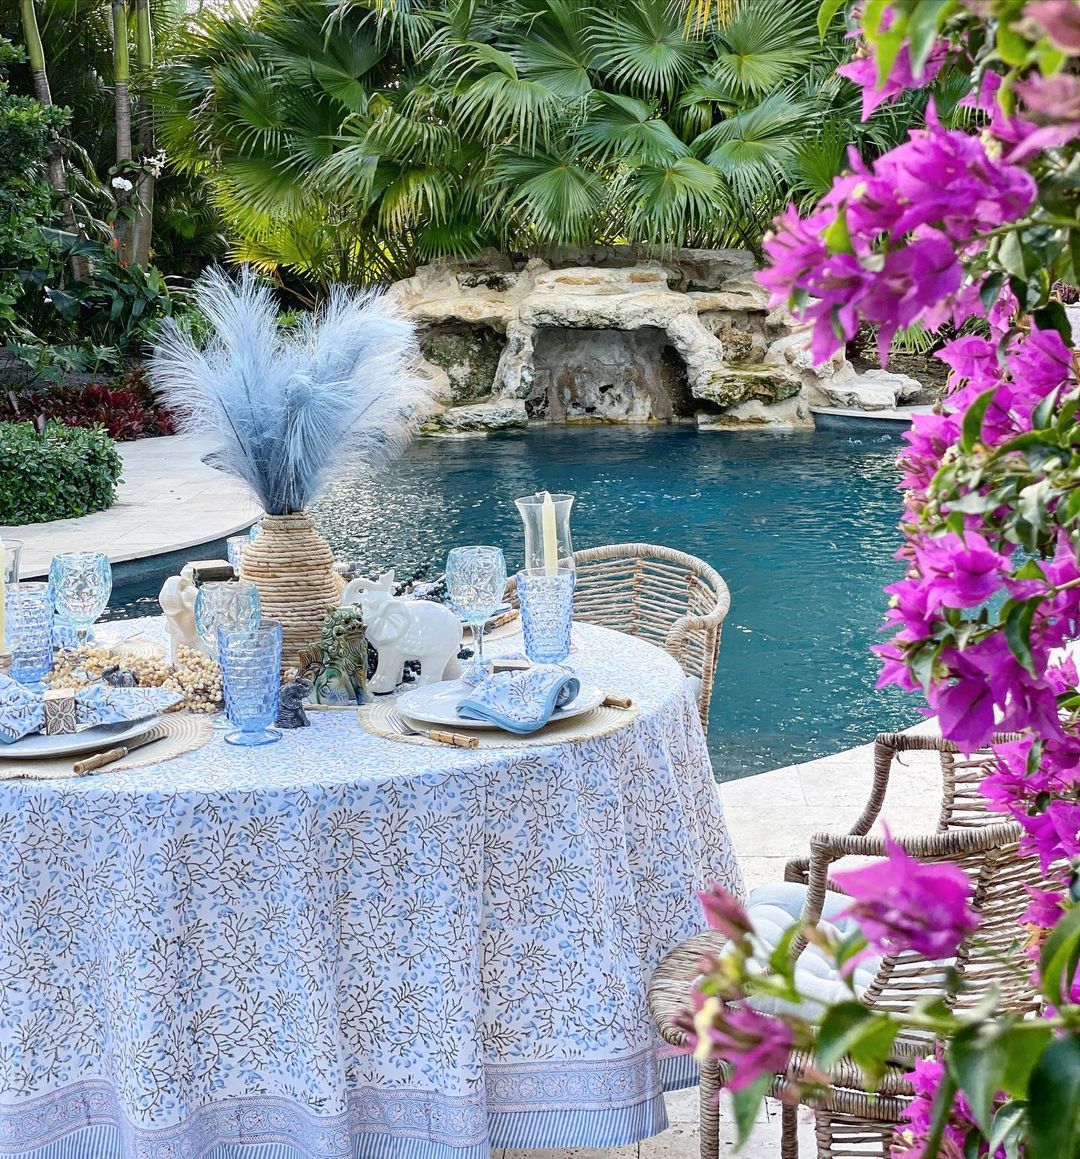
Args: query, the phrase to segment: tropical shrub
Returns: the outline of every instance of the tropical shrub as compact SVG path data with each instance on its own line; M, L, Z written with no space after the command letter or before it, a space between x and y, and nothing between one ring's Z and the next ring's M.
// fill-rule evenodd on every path
M16 317L15 305L21 297L20 270L40 262L46 247L37 227L51 219L51 194L46 175L46 164L53 136L64 128L68 116L63 109L47 109L32 99L13 95L9 90L6 75L9 67L22 59L22 51L0 37L0 336Z
M0 421L55 420L68 426L101 427L116 441L130 441L141 438L169 435L176 433L176 423L172 414L161 406L147 383L142 369L138 368L111 386L102 383L10 392L0 397Z
M60 382L73 373L100 375L122 372L130 361L139 357L153 336L160 320L173 314L178 295L155 265L144 269L121 261L112 245L50 229L37 230L45 243L36 262L18 270L21 292L14 304L16 319L9 328L7 349L25 362L32 377L48 382ZM68 265L73 254L83 259L84 277L73 277Z
M530 253L577 243L628 241L650 246L758 244L763 228L791 195L812 201L827 189L851 141L871 156L898 140L923 98L904 98L860 124L858 91L834 71L850 52L839 29L820 41L813 26L817 0L747 0L724 6L724 19L695 23L674 0L606 0L591 6L564 0L448 0L387 4L380 0L356 0L329 8L318 0L265 0L250 19L205 9L161 83L162 134L173 164L204 177L235 240L232 256L321 285L407 276L418 262L491 246Z
M0 423L0 524L20 525L81 516L108 508L114 501L122 469L122 462L113 442L101 428L85 429L49 421L40 433L33 422Z
M881 681L923 692L944 733L966 753L990 744L993 753L982 789L989 807L1020 824L1027 854L1038 858L1052 888L1035 894L1012 948L1018 969L1034 969L1047 1007L1043 1018L998 1017L991 1002L956 1014L943 1003L921 1003L908 1015L873 1011L853 1000L826 1013L817 1029L791 1016L763 1017L746 1002L753 993L784 991L793 976L786 953L774 954L775 976L754 978L747 970L748 918L732 898L706 898L711 922L731 935L734 950L702 987L693 1033L699 1052L728 1062L744 1121L750 1121L771 1075L795 1048L811 1050L822 1072L846 1053L874 1080L901 1026L933 1034L940 1048L916 1069L909 1129L894 1155L918 1159L987 1155L1071 1159L1080 1153L1080 683L1071 647L1080 635L1080 371L1075 328L1062 302L1080 283L1080 9L1074 0L941 0L935 3L869 0L860 17L867 51L849 70L873 102L922 85L941 68L963 69L969 76L970 128L948 127L930 109L926 127L868 165L856 158L809 216L788 208L765 247L771 263L761 281L812 325L814 354L825 360L865 323L876 327L882 360L900 327L981 324L948 340L939 355L952 371L942 410L916 419L904 453L903 578L892 586ZM888 861L845 879L864 936L830 948L848 964L868 944L883 952L911 949L933 959L949 959L971 922L967 880L954 869L917 865L893 844ZM820 19L828 25L843 0L825 0Z

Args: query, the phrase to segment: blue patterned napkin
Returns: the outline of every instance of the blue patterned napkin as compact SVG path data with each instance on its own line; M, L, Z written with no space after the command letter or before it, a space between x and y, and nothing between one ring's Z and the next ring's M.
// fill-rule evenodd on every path
M95 684L74 692L76 727L83 727L139 720L162 713L182 700L182 694L159 688L118 688L103 684ZM45 724L45 703L43 694L27 688L8 676L0 673L0 743L11 743L33 733L43 731Z
M523 672L504 672L495 674L476 687L458 706L458 713L463 718L487 721L507 731L522 734L531 733L547 724L553 712L570 704L579 694L580 681L573 671L561 665L536 665Z

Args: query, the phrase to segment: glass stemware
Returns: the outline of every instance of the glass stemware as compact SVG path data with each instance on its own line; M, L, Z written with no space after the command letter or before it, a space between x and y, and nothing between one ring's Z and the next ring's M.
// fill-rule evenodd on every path
M505 559L501 549L491 546L469 546L451 549L446 564L446 579L448 599L453 608L469 625L472 631L475 648L474 663L465 674L465 679L473 682L486 676L490 668L483 655L483 636L486 623L504 601L507 576Z
M65 625L74 628L76 646L81 647L86 644L91 627L106 608L112 591L112 573L108 557L102 552L68 552L54 556L51 564L49 581L56 609Z

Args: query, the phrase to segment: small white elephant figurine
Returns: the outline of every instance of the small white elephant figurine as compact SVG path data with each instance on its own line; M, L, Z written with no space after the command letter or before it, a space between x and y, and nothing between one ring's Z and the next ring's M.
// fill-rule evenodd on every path
M429 684L441 680L448 664L455 658L461 646L463 627L456 615L447 607L436 602L392 597L387 590L366 590L359 600L367 638L378 651L378 667L368 686L370 691L377 694L392 692L401 683L405 660L419 660L421 667L419 684Z
M159 594L159 603L166 618L170 639L170 661L175 664L178 658L178 647L185 646L206 653L206 649L198 635L195 626L195 604L198 592L197 585L190 578L180 575L168 577Z

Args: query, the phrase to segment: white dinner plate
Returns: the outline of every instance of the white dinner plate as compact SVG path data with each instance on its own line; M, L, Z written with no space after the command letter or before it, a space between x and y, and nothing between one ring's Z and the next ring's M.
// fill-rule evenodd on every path
M482 729L499 729L495 723L458 716L457 705L468 696L473 687L459 680L440 682L408 690L399 696L396 703L398 711L411 720L425 724ZM593 685L582 685L578 695L571 703L553 713L549 721L556 722L578 716L599 706L605 698L605 693Z
M137 721L127 721L87 728L75 733L48 735L40 733L30 735L8 744L0 744L0 759L26 759L60 757L107 750L144 735L160 721L160 714Z

